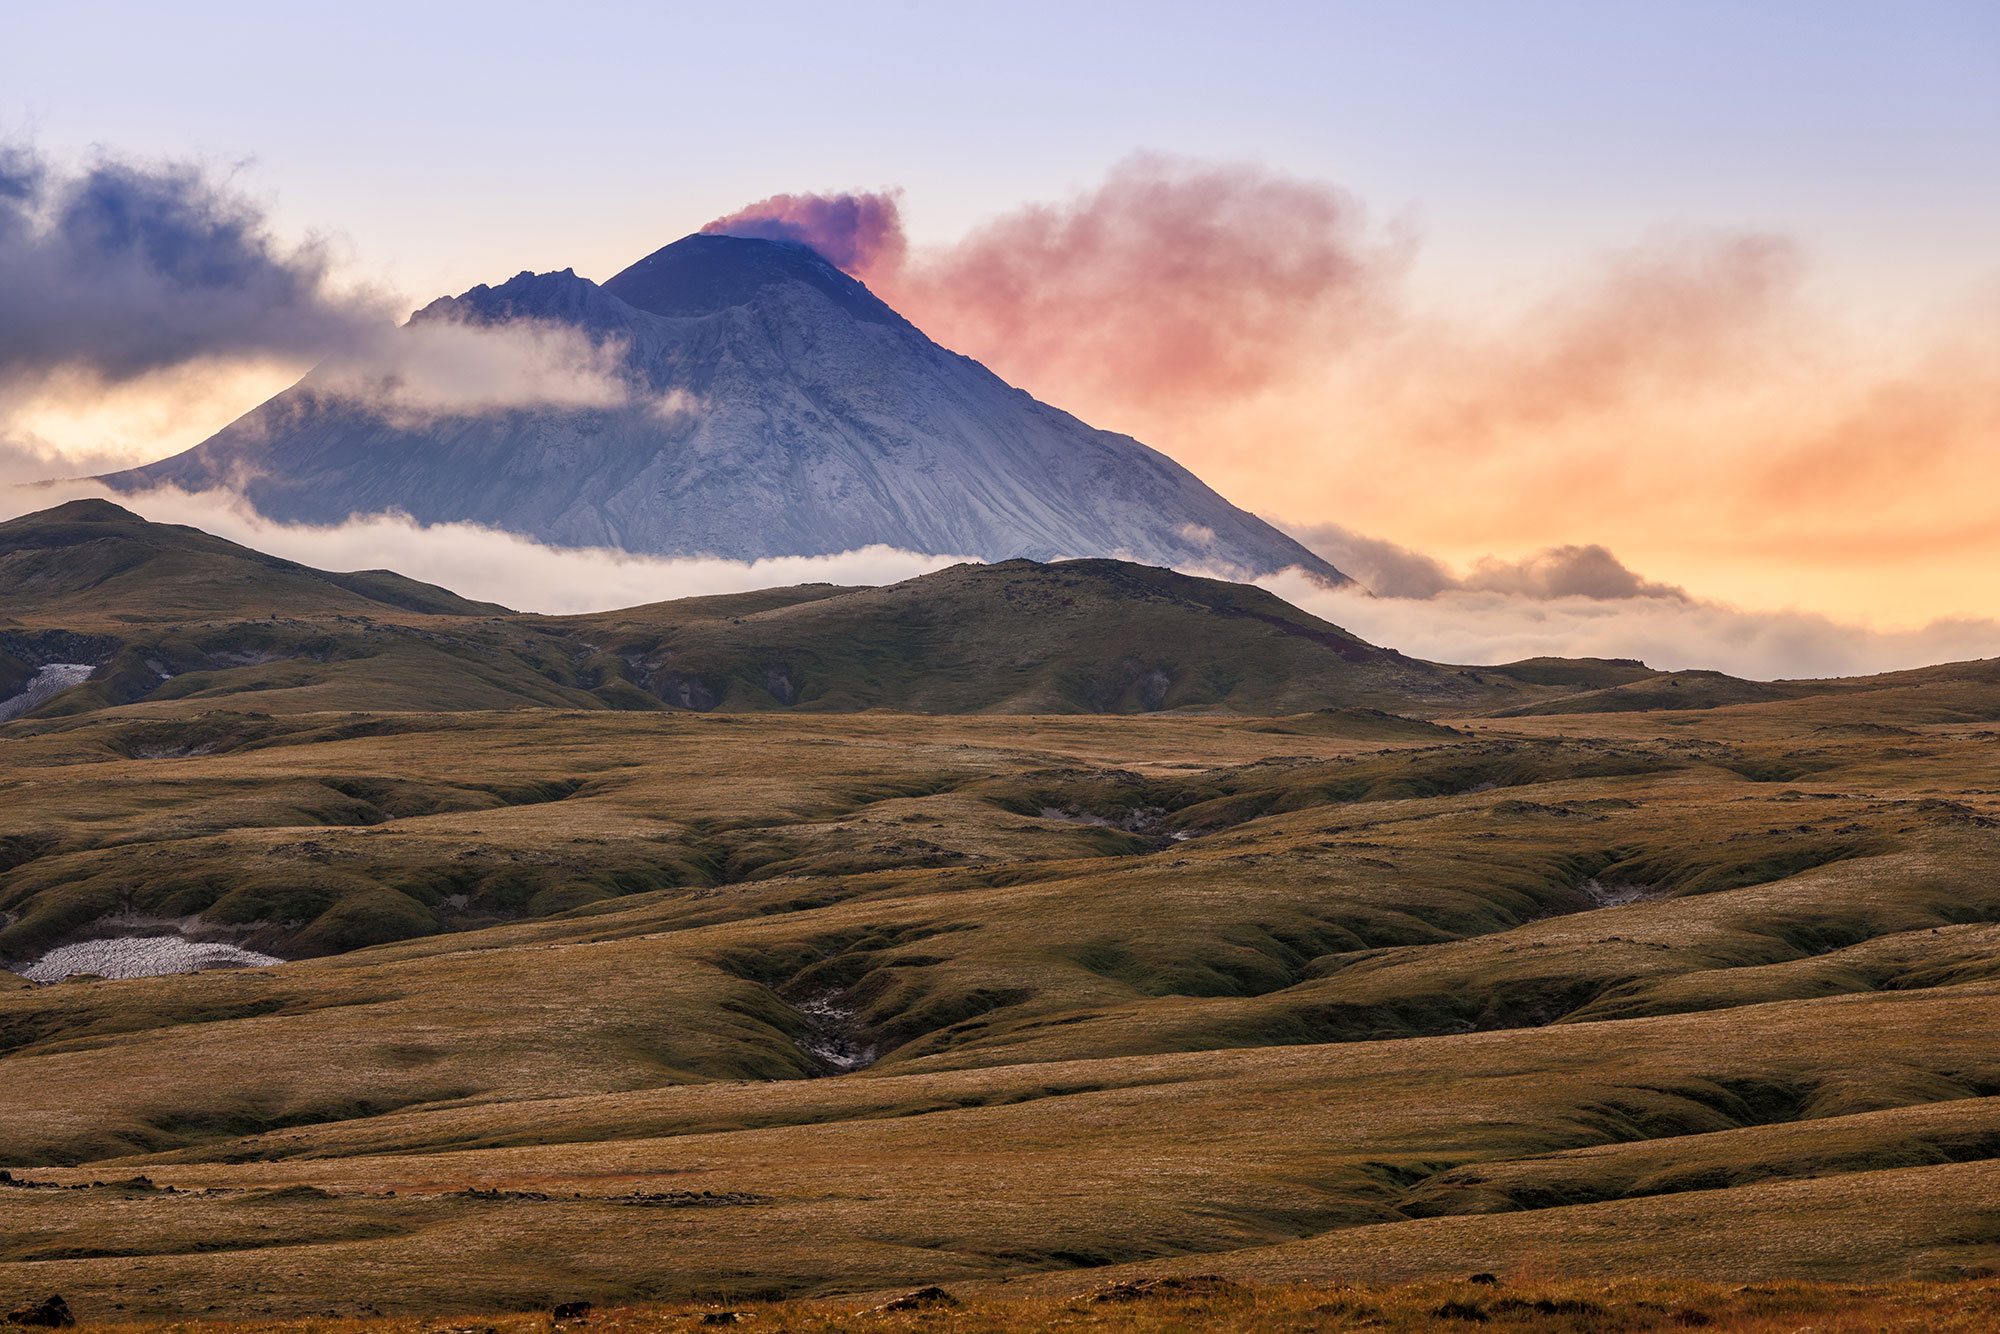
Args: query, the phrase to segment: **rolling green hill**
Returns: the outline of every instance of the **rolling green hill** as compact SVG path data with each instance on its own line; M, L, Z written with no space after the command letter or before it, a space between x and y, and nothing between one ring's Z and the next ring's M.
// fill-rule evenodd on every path
M1813 683L1766 683L1750 681L1711 671L1684 671L1667 673L1651 673L1624 682L1499 711L1501 716L1709 709L1739 704L1774 702L1822 692L1823 688Z
M1429 714L1526 704L1564 691L1500 674L1471 675L1375 647L1259 589L1110 560L960 566L883 588L800 587L685 599L592 616L522 616L384 571L336 575L277 559L191 529L149 523L105 501L78 501L0 526L0 700L20 691L46 662L91 664L90 680L28 711L45 718L105 708L227 703L277 713L364 709L462 710L519 707L845 712L879 707L928 712L1138 713L1170 710L1279 715L1350 706Z
M932 713L1217 713L1269 717L1358 708L1420 718L1705 710L1876 691L1939 720L1996 716L2000 686L1994 663L1957 664L1857 680L1759 683L1710 672L1661 672L1625 659L1539 659L1475 669L1429 663L1368 643L1257 588L1111 560L963 565L880 588L818 584L676 600L566 618L518 614L383 570L332 574L266 555L189 528L154 524L105 501L77 501L0 525L0 716L67 717L110 707L180 716L191 706L245 708L277 714L364 710L466 711L521 707L748 712L850 712L877 708ZM7 709L49 663L88 665L89 679Z
M575 703L577 694L501 647L484 643L463 628L512 613L385 570L333 574L274 557L187 527L152 523L107 501L81 500L0 524L0 702L24 690L47 663L91 666L89 678L26 711L49 718L135 703L173 706L253 695L267 708L488 708Z
M1373 646L1257 588L1116 561L1078 560L1046 564L1018 560L989 565L963 565L882 588L791 590L784 604L719 616L711 606L670 603L554 622L602 647L607 670L672 703L703 709L846 711L887 707L941 713L1134 713L1172 710L1284 715L1345 704L1427 712L1481 706L1524 688L1480 686L1457 672Z
M107 501L85 498L0 524L0 606L12 620L52 618L66 624L121 624L337 613L481 616L508 613L503 606L466 600L444 589L383 570L334 575L250 549L189 527L154 523Z

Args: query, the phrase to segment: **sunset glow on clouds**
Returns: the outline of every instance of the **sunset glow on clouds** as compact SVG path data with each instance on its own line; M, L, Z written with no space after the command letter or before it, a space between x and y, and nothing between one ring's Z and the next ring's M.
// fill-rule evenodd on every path
M1368 639L1437 662L1493 664L1541 656L1636 657L1662 669L1703 668L1759 679L1854 675L2000 655L2000 619L1948 617L1911 630L1882 630L1807 611L1749 611L1645 581L1599 548L1540 551L1516 562L1488 561L1459 576L1428 556L1325 527L1299 534L1379 584L1385 596L1350 588L1330 589L1293 571L1261 579L1259 584L1297 606ZM529 538L470 523L422 525L399 513L359 516L337 525L284 524L259 516L241 497L225 492L190 494L169 488L136 495L110 493L94 482L0 488L0 521L80 497L107 498L156 522L190 525L250 547L327 570L383 568L520 610L560 614L607 610L668 599L818 582L851 585L891 583L945 568L963 558L873 546L829 556L736 560L640 556L617 550L549 547Z
M1802 607L1896 625L1994 610L1988 571L2000 565L2000 527L1990 516L2000 477L2000 298L1936 312L1913 334L1880 335L1815 295L1810 249L1782 233L1665 230L1614 254L1580 257L1569 280L1522 309L1472 313L1428 310L1411 298L1407 276L1422 246L1401 227L1378 224L1344 191L1260 170L1139 157L1070 201L1025 207L946 247L866 250L813 230L860 214L805 195L767 202L760 225L784 218L801 237L862 256L853 270L935 338L1087 420L1163 447L1241 505L1293 523L1335 522L1463 563L1566 544L1602 544L1647 574L1750 605ZM895 199L867 195L865 213L879 230Z
M1021 205L946 243L909 240L899 191L772 195L711 222L706 229L807 242L855 274L937 340L1095 425L1127 432L1170 453L1239 505L1273 518L1385 596L1378 605L1339 604L1356 632L1418 652L1490 662L1524 645L1546 652L1656 653L1774 675L1914 664L1926 652L2000 653L1990 570L2000 567L2000 528L1990 514L2000 479L2000 279L1897 329L1875 328L1823 292L1812 246L1785 231L1664 228L1607 253L1583 254L1537 297L1479 309L1423 295L1424 232L1334 185L1252 165L1137 155L1070 197ZM161 457L193 444L320 362L323 383L402 413L617 401L614 358L560 330L391 329L393 305L373 287L338 283L321 247L281 243L255 204L196 168L100 158L72 169L16 149L0 184L0 484L86 475ZM431 536L406 537L419 573L454 569ZM415 340L423 356L397 358L394 383L375 370L386 344ZM281 548L329 541L259 533Z

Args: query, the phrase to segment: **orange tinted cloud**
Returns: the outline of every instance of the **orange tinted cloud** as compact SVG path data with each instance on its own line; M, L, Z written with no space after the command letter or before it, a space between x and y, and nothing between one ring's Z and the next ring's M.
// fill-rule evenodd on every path
M1926 495L1970 481L1965 469L2000 462L2000 344L1962 333L1928 348L1910 365L1885 367L1843 385L1822 385L1817 392L1837 410L1807 418L1800 427L1782 433L1754 476L1748 493L1759 501L1841 507L1859 504L1878 507L1901 495Z
M1771 231L1671 228L1613 255L1580 258L1572 274L1513 310L1420 300L1408 279L1417 251L1407 232L1373 226L1359 202L1339 189L1259 168L1139 157L1072 199L1022 207L945 246L904 246L893 195L779 196L712 227L763 228L820 246L934 337L1053 403L1167 450L1239 504L1304 524L1340 524L1469 568L1528 568L1548 548L1602 548L1656 577L1752 605L1802 605L1901 622L1933 614L2000 612L1992 590L1967 571L2000 558L1989 502L2000 484L2000 306L1919 320L1917 332L1889 333L1817 296L1811 257L1796 239Z
M911 251L904 242L895 194L778 195L706 225L704 231L802 241L869 285L939 342L985 362L1004 377L1064 406L1105 414L1235 399L1283 381L1338 348L1387 312L1411 250L1405 237L1374 237L1360 202L1341 190L1251 166L1202 164L1143 154L1115 167L1101 185L1062 203L1028 206L988 223L957 243Z
M1796 333L1804 259L1795 241L1767 233L1679 232L1595 261L1569 285L1495 327L1468 328L1432 323L1406 329L1388 359L1400 372L1390 381L1410 400L1399 408L1411 428L1439 441L1471 448L1506 431L1541 430L1699 387L1753 384L1771 371L1771 354L1778 342Z
M1242 397L1286 380L1347 344L1385 314L1410 252L1404 238L1374 236L1361 203L1343 191L1250 166L1196 164L1144 155L1117 166L1100 186L1063 203L1030 206L983 226L955 245L919 251L902 268L870 278L885 296L940 340L1060 403L1117 415Z

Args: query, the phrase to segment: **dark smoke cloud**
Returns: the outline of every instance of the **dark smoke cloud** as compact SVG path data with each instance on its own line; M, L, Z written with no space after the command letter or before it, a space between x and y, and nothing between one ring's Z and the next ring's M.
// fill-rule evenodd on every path
M1379 597L1426 600L1455 592L1493 593L1535 601L1575 598L1610 600L1646 598L1688 601L1690 596L1681 587L1647 581L1600 544L1549 547L1515 562L1488 556L1476 562L1468 573L1459 577L1442 561L1423 553L1331 523L1298 526L1278 524Z
M341 344L387 314L374 299L335 293L329 280L327 255L316 244L287 249L273 238L261 209L194 166L102 159L82 171L64 172L26 148L0 149L0 382L32 380L60 370L82 372L115 383L202 359L276 355L315 356Z
M879 193L811 194L778 194L705 225L701 232L799 242L809 246L838 267L858 277L898 268L906 256L906 242L900 221L899 190Z

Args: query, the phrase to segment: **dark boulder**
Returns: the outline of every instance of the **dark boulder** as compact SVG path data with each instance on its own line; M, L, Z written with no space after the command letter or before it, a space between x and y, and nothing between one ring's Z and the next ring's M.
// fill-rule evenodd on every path
M64 1298L59 1295L51 1295L40 1303L22 1306L9 1311L4 1319L8 1325L57 1328L74 1326L75 1318Z
M927 1286L891 1300L874 1309L878 1311L900 1311L960 1306L959 1300L941 1286Z

